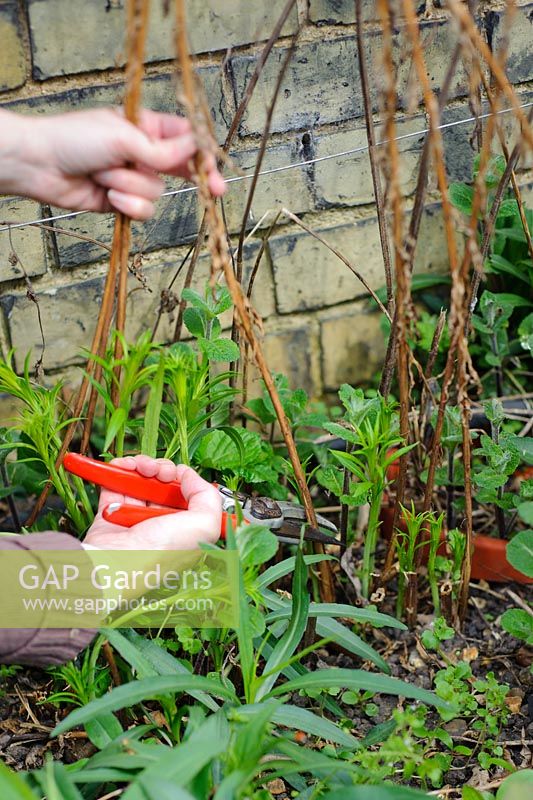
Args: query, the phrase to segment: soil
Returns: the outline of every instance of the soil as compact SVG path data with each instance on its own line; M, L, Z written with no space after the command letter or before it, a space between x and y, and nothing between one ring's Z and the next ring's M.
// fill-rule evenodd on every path
M517 606L516 595L525 603L531 603L532 587L516 584L489 584L483 581L471 582L469 612L462 631L443 645L450 660L469 660L475 678L483 678L492 670L499 682L510 686L508 703L513 713L498 739L504 748L504 758L522 769L533 766L533 676L530 670L533 659L533 651L505 632L498 623L499 617L508 608ZM15 674L0 679L0 757L14 770L41 768L48 752L66 764L89 756L96 751L83 731L74 731L55 739L48 738L57 723L72 707L59 708L45 702L53 687L51 676L45 669L19 668ZM446 665L433 654L426 652L419 639L432 620L429 597L422 596L416 631L409 632L386 629L369 630L367 639L386 660L393 676L430 690L434 674ZM454 800L461 795L454 789L467 783L483 788L497 784L505 775L497 770L490 775L480 769L475 758L456 756L446 777L442 796ZM353 730L361 738L376 725L389 719L398 702L397 698L379 695L373 699L379 710L370 719L359 706L346 706L346 713L353 716ZM309 656L305 663L310 668L330 666L361 668L360 660L332 645ZM476 735L463 720L455 720L445 726L456 744L475 745ZM339 590L338 602L360 604L356 589L341 570L339 577L344 584ZM377 604L380 611L395 616L395 587L392 583L390 589ZM290 797L280 780L269 789L278 800ZM442 724L434 712L430 712L428 726ZM290 578L282 587L290 590ZM295 697L294 703L304 702L303 698ZM363 668L375 670L368 662Z
M509 703L513 712L500 737L506 759L521 768L532 767L533 719L533 676L529 670L533 660L533 650L522 645L498 626L498 618L507 608L516 604L508 594L509 589L526 602L531 593L531 588L513 584L495 589L482 582L471 583L469 614L462 632L445 643L445 650L451 658L470 660L474 675L481 679L490 671L494 672L499 682L510 686ZM52 689L52 679L45 670L22 668L15 675L2 679L0 686L0 757L13 769L32 769L42 767L47 751L67 764L90 755L96 751L83 732L75 731L51 740L48 735L67 711L43 702ZM392 675L426 688L431 688L433 675L444 666L434 655L426 652L420 642L420 634L433 618L428 614L420 614L418 629L412 633L380 628L369 635L369 639L390 665ZM474 758L456 757L445 779L445 797L456 798L452 788L468 783L485 786L496 779L479 769ZM395 697L377 696L374 701L378 707L378 713L370 719L358 706L347 708L347 714L353 714L354 730L362 737L376 724L387 720L398 701ZM329 646L309 656L306 663L309 668L331 666L360 669L362 663L351 655ZM476 736L461 719L447 724L447 728L455 743L472 746ZM392 592L380 606L380 610L392 614ZM276 798L289 797L277 781ZM436 715L430 714L429 722L439 724ZM373 669L372 665L366 663L364 668Z

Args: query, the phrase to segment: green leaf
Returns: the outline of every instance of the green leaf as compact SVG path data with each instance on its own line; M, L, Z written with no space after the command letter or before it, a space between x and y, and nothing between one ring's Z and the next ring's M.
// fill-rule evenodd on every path
M462 800L484 800L483 795L472 787L465 785L462 789Z
M449 198L453 205L462 213L467 216L470 216L472 212L473 192L473 187L460 183L452 183L449 187Z
M195 459L203 466L225 473L240 470L245 466L257 464L265 460L265 453L260 435L255 432L240 428L232 428L226 426L211 430L203 437L195 453Z
M502 273L509 274L515 278L526 283L529 287L530 279L528 271L507 260L502 255L492 254L489 258L486 264L486 271L490 273Z
M104 451L108 451L111 444L121 429L125 425L127 418L127 414L125 408L121 407L116 408L111 416L107 429L104 445Z
M185 309L183 316L183 321L190 333L196 338L205 337L205 332L204 315L198 308L190 307Z
M217 299L216 303L214 307L214 314L219 315L230 309L232 307L233 303L231 295L227 287L220 287L217 294Z
M302 730L309 734L351 749L356 749L359 745L359 741L351 734L345 731L338 725L306 709L290 704L284 704L272 714L272 722L291 729Z
M526 769L513 773L506 778L498 789L496 796L496 800L524 800L532 795L533 791L533 769Z
M259 589L267 586L288 574L293 573L295 568L296 558L290 557L281 562L270 567L257 577L256 584ZM327 560L337 560L333 555L308 555L304 556L304 561L307 566ZM350 605L346 608L352 608Z
M315 476L319 484L338 497L340 497L343 492L343 473L340 468L330 465L317 469Z
M256 700L260 699L266 695L272 687L280 673L282 668L295 652L305 632L308 617L309 605L309 595L306 588L307 580L307 569L300 548L296 556L296 563L292 586L292 611L289 625L285 633L276 644L266 662L261 680L261 684L256 693Z
M337 437L354 444L359 443L359 435L352 429L338 423L332 422L326 422L323 427L328 432ZM339 451L330 451L334 453Z
M153 458L157 458L157 447L159 436L160 420L165 372L165 359L161 353L157 371L152 383L144 417L144 425L141 446L141 452Z
M398 726L398 723L393 718L376 725L366 734L361 743L362 746L369 747L384 742L388 737L394 733Z
M255 676L255 668L253 638L253 623L250 612L251 606L245 590L243 568L240 559L238 564L239 602L239 626L237 630L237 639L239 647L239 658L246 701L250 702ZM226 534L226 546L228 550L237 550L235 533L230 526Z
M373 485L371 481L360 481L358 482L352 482L349 487L348 494L340 494L340 501L350 506L357 507L369 502L369 495Z
M381 627L386 626L402 630L407 630L405 624L391 616L366 608L358 608L347 604L321 603L311 603L309 609L309 617L338 617L350 619L363 624L365 623ZM279 610L275 610L268 615L267 622L271 622L279 619L288 618L291 612L286 608L280 608Z
M509 633L517 638L525 641L528 643L533 643L533 612L529 613L525 610L519 609L510 609L505 611L501 618L502 627Z
M124 660L134 668L140 678L147 678L153 675L162 675L166 676L175 674L184 675L190 675L189 671L184 665L168 652L146 637L142 636L132 629L128 629L121 631L117 629L104 629L103 633L109 642L120 654ZM189 694L211 710L216 711L219 707L218 703L209 695L204 692L189 691Z
M40 795L35 795L24 782L20 776L13 772L0 760L0 795L3 800L36 800Z
M532 352L533 350L533 313L531 313L522 320L518 328L518 334L520 339L520 343L523 349Z
M297 730L303 730L309 734L351 749L359 748L359 741L351 734L333 722L314 713L304 708L285 703L277 707L271 716L272 722L287 728ZM263 703L242 706L235 710L234 716L238 718L250 716L258 709L272 701L267 701Z
M240 353L238 345L230 339L225 338L221 338L210 340L203 338L199 338L198 343L200 348L210 361L215 362L234 362L238 360Z
M433 693L389 676L378 675L362 670L339 669L318 670L287 682L273 689L268 696L278 696L302 689L309 689L326 690L332 688L338 688L371 691L369 692L397 695L420 701L430 705L448 709L448 705Z
M139 788L140 782L133 784L122 797L126 799L126 793L129 800L197 800L197 798L184 789L176 785L176 783L169 781L164 778L155 776L142 780L142 789Z
M261 565L268 562L277 552L279 545L278 539L272 531L264 525L254 524L240 527L238 538L238 546L241 559L245 567Z
M533 465L533 437L522 437L515 435L509 435L509 439L518 451L522 460L529 465Z
M160 757L150 766L140 774L134 784L122 796L123 800L133 800L135 796L134 791L138 785L151 800L159 800L159 795L153 794L152 790L161 777L177 786L185 786L209 763L227 750L229 745L229 726L225 717L219 712L212 715L193 731L185 741L173 748L161 748L162 752Z
M524 479L520 481L520 498L524 500L533 500L533 479Z
M317 619L316 630L319 636L323 638L329 638L346 650L356 655L363 660L372 662L385 673L390 673L390 669L387 663L380 654L359 636L336 620L327 617Z
M518 514L523 521L529 526L533 526L533 501L526 501L518 504L517 508Z
M528 577L533 578L533 530L526 530L516 534L510 542L508 542L506 550L507 559L514 568Z
M423 793L416 790L400 786L385 784L379 785L365 785L343 788L329 793L323 796L323 800L421 800L421 798L429 798L429 795Z
M236 703L235 693L219 682L204 677L189 674L155 677L132 682L115 688L105 695L92 701L85 706L74 711L54 729L52 736L57 736L102 714L115 711L148 699L155 699L159 696L178 693L188 693L192 691L204 691Z
M101 750L123 732L122 727L117 718L111 713L102 714L86 723L85 728L88 736L90 740L97 748Z
M83 800L82 794L78 790L71 775L67 771L62 763L49 759L44 767L44 780L39 781L47 793L47 800Z
M523 228L513 227L509 228L499 228L495 231L495 235L500 238L523 243L526 243L526 239L525 234Z
M506 293L500 292L496 293L492 293L485 290L482 296L482 300L486 303L488 300L498 306L508 309L512 312L517 307L527 307L532 305L532 302L529 298L510 293Z
M508 217L519 217L519 213L518 206L516 199L509 198L502 201L499 208L498 212L498 216L503 218Z
M209 305L203 297L199 293L192 289L188 288L184 288L181 295L181 299L191 304L195 308L206 314L207 316L212 317L213 313Z

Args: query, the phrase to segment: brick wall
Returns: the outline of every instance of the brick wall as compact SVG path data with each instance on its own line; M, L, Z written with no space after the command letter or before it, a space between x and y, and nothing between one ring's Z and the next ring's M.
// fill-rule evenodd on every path
M363 287L349 270L317 241L281 219L271 239L254 289L254 303L264 320L266 351L273 369L286 371L294 382L319 397L342 383L370 380L379 369L385 347L378 314L370 312ZM366 143L354 31L354 0L300 0L268 61L238 133L231 156L245 174L253 170L267 107L291 36L300 28L298 44L275 109L263 170L364 147ZM0 0L0 105L24 113L47 113L119 103L123 92L124 32L124 0ZM72 366L80 362L80 348L89 344L100 302L108 254L101 246L59 233L57 226L110 244L113 217L88 214L58 222L54 231L28 227L13 230L13 242L39 299L46 341L45 367L49 376L72 375ZM273 174L260 179L252 209L254 222L270 211L262 230L282 205L305 217L305 221L350 258L374 289L383 285L383 270L368 158L363 152ZM190 39L218 135L221 142L285 0L188 0ZM150 292L141 290L133 278L128 311L131 337L153 322L161 290L167 285L197 229L198 213L194 192L160 201L156 221L133 225L134 250L145 253L144 267ZM30 348L39 353L40 337L34 305L28 300L20 269L9 262L10 246L6 233L0 233L0 299L2 348L16 347L19 366ZM401 141L401 185L408 199L413 194L426 119L417 102L400 19L394 37L401 105L397 126ZM175 111L172 20L164 17L162 0L152 0L144 103L155 110ZM439 90L456 37L456 31L436 2L419 3L425 52L432 87ZM509 72L523 103L531 100L533 74L532 35L533 3L520 2L510 37ZM439 204L430 190L416 260L416 271L446 271L447 263ZM444 134L447 164L451 179L463 179L471 173L473 123L449 127ZM373 0L364 0L366 56L371 68L373 102L378 111L381 37ZM0 197L0 220L22 221L62 211L25 199ZM458 69L443 120L453 123L470 117L465 69ZM502 2L481 2L479 25L493 49L503 40ZM246 198L247 182L233 183L224 202L230 233L238 232ZM201 287L209 272L205 256L200 262L194 282ZM171 336L174 319L165 316L160 331L162 338ZM521 163L521 183L530 183L531 160ZM258 241L249 244L246 261L248 270L257 251ZM518 136L510 118L505 118L510 144Z

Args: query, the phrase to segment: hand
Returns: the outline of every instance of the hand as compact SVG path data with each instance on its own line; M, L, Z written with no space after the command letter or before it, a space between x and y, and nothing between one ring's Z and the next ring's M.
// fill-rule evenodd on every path
M160 197L165 188L158 172L190 179L192 160L198 150L189 121L174 115L142 110L138 128L127 121L119 110L101 109L75 112L52 116L27 117L4 111L0 111L0 193L9 193L31 197L37 200L73 210L109 211L114 208L135 219L147 219L154 214L154 201ZM210 190L216 197L225 192L224 181L217 169L214 153L203 153Z
M213 485L204 480L190 466L176 465L168 459L153 459L144 455L114 459L111 463L123 469L137 471L145 477L155 477L164 482L179 480L183 494L188 504L188 510L144 521L130 528L126 528L106 521L102 515L103 509L111 503L126 503L139 506L156 505L107 490L102 488L96 517L86 536L84 543L101 549L150 550L195 550L201 542L215 543L220 536L222 507L219 494Z

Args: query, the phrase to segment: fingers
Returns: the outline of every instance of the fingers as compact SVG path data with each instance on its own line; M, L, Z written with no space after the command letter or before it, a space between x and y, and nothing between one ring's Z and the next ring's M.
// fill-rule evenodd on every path
M117 133L116 146L117 154L133 163L141 165L150 170L190 179L192 159L198 152L197 141L191 130L190 124L170 115L160 115L156 118L150 116L142 118L150 122L144 125L144 131L126 122ZM221 196L225 190L225 183L217 168L215 156L207 150L203 152L203 164L207 172L210 191L216 196Z
M155 459L143 454L113 459L111 463L116 466L124 469L135 470L145 477L155 477L164 482L170 482L178 479L178 467L170 459L162 458Z
M192 128L188 119L174 114L156 112L146 109L142 109L140 113L139 122L139 128L148 136L152 138L169 138L184 135L192 132Z
M100 496L99 509L100 522L103 526L102 535L107 531L112 531L115 544L121 539L120 546L130 549L161 549L196 550L201 542L216 542L220 536L221 528L222 504L218 490L190 467L183 465L176 466L171 460L162 458L154 459L145 455L137 455L114 459L111 463L123 469L137 472L147 478L155 477L165 482L176 480L180 482L183 495L188 504L188 510L144 521L125 531L101 520L101 513L106 505L115 502L145 506L145 502L103 489ZM93 542L98 546L110 547L112 542L104 537L103 544Z
M152 217L155 212L155 207L153 203L145 198L130 194L120 192L114 189L110 189L107 194L108 199L112 207L129 217L138 220L146 220Z
M165 189L164 181L154 173L143 172L135 169L120 168L98 171L92 175L94 181L105 188L115 190L127 194L135 195L150 200L157 200Z

